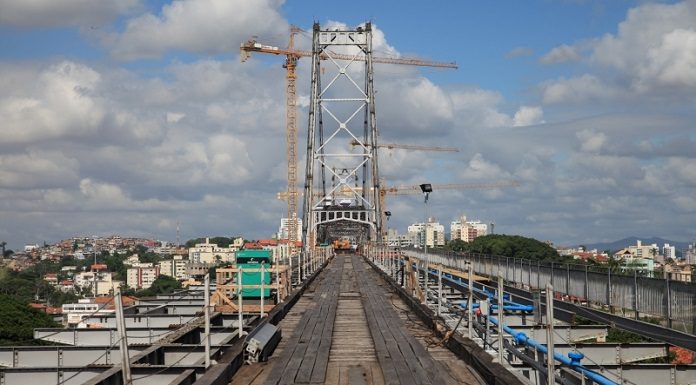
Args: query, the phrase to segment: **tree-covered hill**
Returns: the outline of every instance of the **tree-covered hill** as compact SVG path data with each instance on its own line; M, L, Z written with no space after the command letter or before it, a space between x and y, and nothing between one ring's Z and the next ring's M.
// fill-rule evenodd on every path
M566 261L551 246L535 239L516 235L501 235L498 234L479 237L472 242L468 243L460 240L456 240L449 242L446 248L453 251L471 252L476 253L496 255L532 260L551 261Z

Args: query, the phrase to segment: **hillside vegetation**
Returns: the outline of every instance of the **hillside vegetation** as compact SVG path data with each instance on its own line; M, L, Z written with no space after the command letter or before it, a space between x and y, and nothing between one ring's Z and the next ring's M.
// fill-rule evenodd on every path
M38 310L30 308L26 303L17 300L6 294L0 294L0 328L0 345L28 345L41 344L33 339L33 328L61 327L61 325L53 321L50 316Z
M567 259L559 255L556 250L547 244L532 238L515 235L500 235L496 234L479 237L469 243L459 240L450 241L445 248L452 251L487 254L533 260L548 261L566 261Z

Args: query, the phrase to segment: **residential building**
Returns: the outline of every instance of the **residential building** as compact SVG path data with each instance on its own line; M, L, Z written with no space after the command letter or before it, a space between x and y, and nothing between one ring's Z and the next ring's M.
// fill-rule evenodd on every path
M629 246L628 248L629 252L633 255L634 258L644 258L653 259L661 253L657 244L643 245L641 240L637 240L637 244L634 246Z
M666 263L663 267L663 273L665 277L673 280L685 282L692 282L693 273L693 269L691 265L684 263Z
M635 249L631 249L631 247L617 251L613 256L614 259L619 261L627 267L640 270L644 270L653 271L655 266L655 258L650 258L638 257L635 252Z
M88 271L75 274L74 279L74 286L85 290L87 289L91 291L93 295L99 296L110 295L120 283L119 281L114 281L112 278L112 273L105 270L95 270L93 271Z
M148 289L160 274L160 266L154 266L150 263L139 263L141 264L135 265L127 270L127 285L132 288L139 289Z
M428 247L445 246L445 237L444 226L436 222L429 218L427 223L416 223L411 225L407 228L409 236L413 239L413 245L416 247L423 247L427 244Z
M195 263L216 264L219 262L234 262L235 252L238 249L234 243L227 248L220 247L216 244L209 243L209 238L206 238L206 242L198 244L191 248L189 248L189 261Z
M190 280L194 280L199 277L199 281L202 281L204 276L208 274L209 268L213 266L206 263L198 262L189 262L186 266L186 273Z
M672 259L676 259L676 252L675 247L667 243L665 243L663 247L663 249L662 256L663 254L665 260Z
M188 260L181 255L174 255L172 260L159 261L160 274L170 276L179 280L183 280L188 278L186 271L186 267Z
M488 225L478 220L475 221L471 220L467 220L467 217L463 215L457 220L451 222L450 226L451 240L462 240L469 243L479 236L483 236L488 234Z
M58 278L56 273L48 273L44 275L43 279L48 283L53 286L56 286L58 283Z
M399 244L399 237L398 230L393 228L387 230L387 234L386 239L388 245L391 246L398 246Z
M289 218L281 218L279 229L277 235L277 239L289 239L288 235L289 223ZM296 232L295 237L289 240L296 241L300 241L302 238L302 219L297 217L296 222L297 220Z
M692 244L689 244L687 249L684 254L684 259L686 263L692 265L696 265L696 243Z

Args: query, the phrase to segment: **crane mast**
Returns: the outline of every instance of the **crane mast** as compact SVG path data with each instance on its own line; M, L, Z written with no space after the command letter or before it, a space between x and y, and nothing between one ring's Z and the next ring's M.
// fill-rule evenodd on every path
M288 53L284 66L286 69L286 121L287 165L287 208L288 212L287 239L293 241L299 240L297 231L298 227L297 218L297 202L298 198L297 189L297 128L296 105L296 67L299 57ZM294 37L301 30L296 27L291 27L288 47L289 51L294 49Z

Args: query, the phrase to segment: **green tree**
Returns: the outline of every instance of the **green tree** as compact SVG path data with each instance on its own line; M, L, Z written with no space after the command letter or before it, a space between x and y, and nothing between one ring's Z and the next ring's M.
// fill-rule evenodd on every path
M551 246L535 239L514 235L508 235L497 234L478 237L472 242L469 243L458 240L452 241L447 245L450 250L502 256L533 260L548 261L568 261L570 258L561 257Z
M216 244L221 247L227 248L233 241L236 237L227 237L218 236L214 237L210 237L209 240L210 243ZM205 243L205 238L197 238L189 240L184 245L188 248L194 247L196 243L197 244L201 243Z
M160 275L153 283L150 288L139 291L134 294L140 297L154 296L160 294L169 294L181 288L181 283L174 278L169 276L164 275Z
M17 299L5 294L0 294L0 335L0 345L14 345L19 344L23 345L42 344L42 343L33 339L33 329L44 327L60 327L60 325L53 321L51 317L44 313L35 309L30 308L27 304Z

